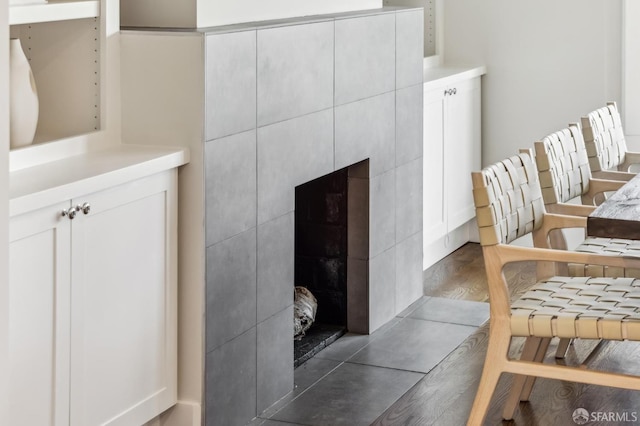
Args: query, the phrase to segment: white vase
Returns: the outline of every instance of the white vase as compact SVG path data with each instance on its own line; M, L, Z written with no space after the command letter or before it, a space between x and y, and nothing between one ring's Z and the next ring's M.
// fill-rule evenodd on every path
M10 39L10 143L11 148L16 148L28 145L33 142L38 120L39 108L38 96L35 82L29 62L23 50L19 39Z

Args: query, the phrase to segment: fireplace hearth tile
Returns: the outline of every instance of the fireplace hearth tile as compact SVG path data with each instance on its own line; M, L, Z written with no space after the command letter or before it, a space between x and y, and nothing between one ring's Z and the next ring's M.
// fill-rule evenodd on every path
M257 98L258 102L258 126L262 126L333 107L333 96L334 74L333 66L334 44L334 22L322 22L305 25L296 25L259 30L257 34L258 42L257 64L258 76Z
M390 406L420 380L424 375L419 373L381 368L372 366L344 363L330 373L321 381L297 397L294 402L286 406L270 419L314 426L368 426ZM335 392L338 388L342 392Z
M427 373L440 362L443 358L457 347L470 335L475 331L476 327L422 320L409 317L404 319L395 327L366 346L349 360L350 363L357 363L382 367Z
M395 55L395 14L382 14L370 16L339 20L335 21L335 105L340 105L388 92L393 91L395 87L396 60Z
M432 297L408 316L412 318L474 326L479 326L485 323L489 318L489 304L485 302L452 299ZM451 314L455 311L455 315Z

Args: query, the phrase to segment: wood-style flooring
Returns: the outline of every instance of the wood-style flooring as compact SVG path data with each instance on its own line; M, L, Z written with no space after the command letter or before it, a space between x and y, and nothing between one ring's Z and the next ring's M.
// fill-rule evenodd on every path
M488 326L484 325L428 374L375 421L372 425L383 426L416 425L459 426L465 424L477 387L487 348ZM587 425L625 425L640 424L640 392L538 378L529 402L521 403L513 420L507 423L501 419L501 410L511 382L511 376L504 374L494 395L485 425L528 425L555 426L574 425L573 414L576 409L585 408L594 421L589 421ZM486 280L481 248L478 244L470 243L425 271L425 295L487 302ZM589 362L602 368L634 374L640 374L640 344L633 342L609 342L604 345ZM505 271L505 276L513 283L512 290L514 296L522 292L535 281L535 271L532 263L522 263L511 267ZM592 342L577 342L569 348L565 363L580 363L594 346ZM554 362L554 355L557 342L553 342L547 355L547 362ZM517 354L522 344L522 339L515 339L511 349Z

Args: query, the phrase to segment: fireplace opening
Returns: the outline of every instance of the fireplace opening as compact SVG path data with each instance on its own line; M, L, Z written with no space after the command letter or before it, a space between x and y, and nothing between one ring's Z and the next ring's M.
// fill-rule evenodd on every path
M300 365L336 340L348 331L362 332L362 319L368 317L367 308L362 296L362 287L366 285L368 278L354 275L358 271L362 271L362 261L366 262L368 245L368 161L364 161L308 182L295 188L295 259L294 282L296 287L305 287L302 293L304 310L308 308L309 296L317 302L314 321L301 337L297 337L294 342L294 368ZM355 267L349 269L350 264Z

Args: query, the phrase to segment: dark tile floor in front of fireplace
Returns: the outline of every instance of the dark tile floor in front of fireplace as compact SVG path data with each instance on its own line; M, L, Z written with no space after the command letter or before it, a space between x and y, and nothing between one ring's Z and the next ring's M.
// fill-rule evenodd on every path
M488 303L425 296L381 328L370 335L347 334L300 366L294 372L295 390L251 422L250 426L285 426L297 425L312 426L369 425L413 386L489 318Z

